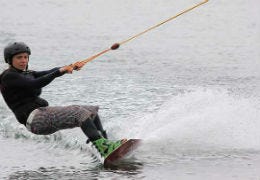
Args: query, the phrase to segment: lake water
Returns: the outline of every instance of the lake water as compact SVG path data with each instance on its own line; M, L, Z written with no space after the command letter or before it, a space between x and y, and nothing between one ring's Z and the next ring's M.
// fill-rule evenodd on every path
M49 136L37 136L27 132L23 126L19 125L1 97L0 102L0 179L150 179L198 179L224 180L235 179L260 179L260 71L260 2L256 0L236 0L232 1L212 0L202 6L124 45L117 50L109 52L89 63L80 71L56 79L43 90L42 97L47 99L51 105L89 104L100 106L100 115L111 139L130 138L143 138L143 143L137 151L119 165L109 168L102 167L91 155L85 144L86 139L79 128L61 131ZM0 0L0 51L11 41L24 41L29 45L32 51L29 68L37 70L42 70L65 65L88 57L109 47L116 42L120 42L162 21L199 2L190 0L182 1L156 0L152 1L112 0L108 1L102 0L89 1L85 0L12 0L6 1ZM0 70L4 70L7 66L1 54Z

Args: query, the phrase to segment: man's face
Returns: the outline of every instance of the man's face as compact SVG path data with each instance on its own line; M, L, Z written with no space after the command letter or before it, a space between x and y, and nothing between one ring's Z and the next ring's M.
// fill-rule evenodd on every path
M29 59L29 55L26 53L20 53L14 56L13 55L12 64L16 69L22 70L26 70L26 68L28 64Z

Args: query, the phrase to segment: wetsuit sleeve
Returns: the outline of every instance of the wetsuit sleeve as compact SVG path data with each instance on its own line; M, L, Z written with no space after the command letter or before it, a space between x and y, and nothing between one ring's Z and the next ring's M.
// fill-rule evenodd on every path
M3 83L7 86L12 87L31 88L41 88L47 85L55 79L55 78L60 76L64 74L60 72L58 68L50 73L43 75L37 78L31 78L23 75L19 73L16 73L12 72L7 74L3 77L2 78L2 83Z
M49 74L61 68L59 67L57 67L50 70L42 71L34 71L33 73L36 78L43 76L47 74Z

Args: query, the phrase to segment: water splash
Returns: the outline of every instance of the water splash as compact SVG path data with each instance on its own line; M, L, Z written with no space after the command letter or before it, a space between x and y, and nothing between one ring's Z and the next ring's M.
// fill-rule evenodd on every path
M162 151L177 152L218 151L253 150L260 151L260 141L257 140L260 135L259 126L260 128L260 116L259 105L257 101L253 99L234 96L226 90L220 89L199 89L172 97L169 101L162 105L159 111L145 116L135 121L128 120L124 123L120 124L121 129L118 133L120 137L125 134L130 137L135 137L144 139L150 148L164 149Z

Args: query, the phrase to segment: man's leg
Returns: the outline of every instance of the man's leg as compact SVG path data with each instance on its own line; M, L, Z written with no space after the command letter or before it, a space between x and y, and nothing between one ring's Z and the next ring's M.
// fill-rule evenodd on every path
M77 127L81 127L83 131L88 138L92 140L96 140L97 138L101 138L101 135L99 135L98 131L93 121L93 118L96 117L97 113L98 107L96 107L96 112L92 105L89 111L86 107L85 107L74 105L71 106L67 106L61 107L63 106L51 107L43 107L39 108L33 112L34 115L31 121L32 122L27 122L30 131L36 134L47 135L47 134L51 134L59 130L64 129Z
M82 130L89 139L104 158L105 158L123 143L123 140L115 141L110 141L100 135L96 126L94 122L95 117L97 117L97 111L93 111L92 108L89 112L85 107L79 106L73 105L75 106L57 107L45 107L39 108L33 113L34 115L32 121L28 122L28 129L35 134L39 134L44 135L51 134L59 130L64 129L77 127L81 127ZM96 119L97 126L104 131L101 125L100 119Z
M104 130L100 119L98 113L94 119L94 123L98 131L99 130L100 131L102 136L107 139L107 134L105 130Z
M89 140L93 142L94 141L99 139L103 137L99 134L99 133L95 125L92 120L86 119L88 120L83 121L81 125L81 128L84 133L89 139Z
M96 112L98 111L98 106L91 106L90 106L85 105L81 107L84 107L86 110L94 112L95 116L93 119L93 121L98 131L100 131L101 135L105 138L107 139L107 134L105 130L104 130L100 119L98 113L95 113Z

